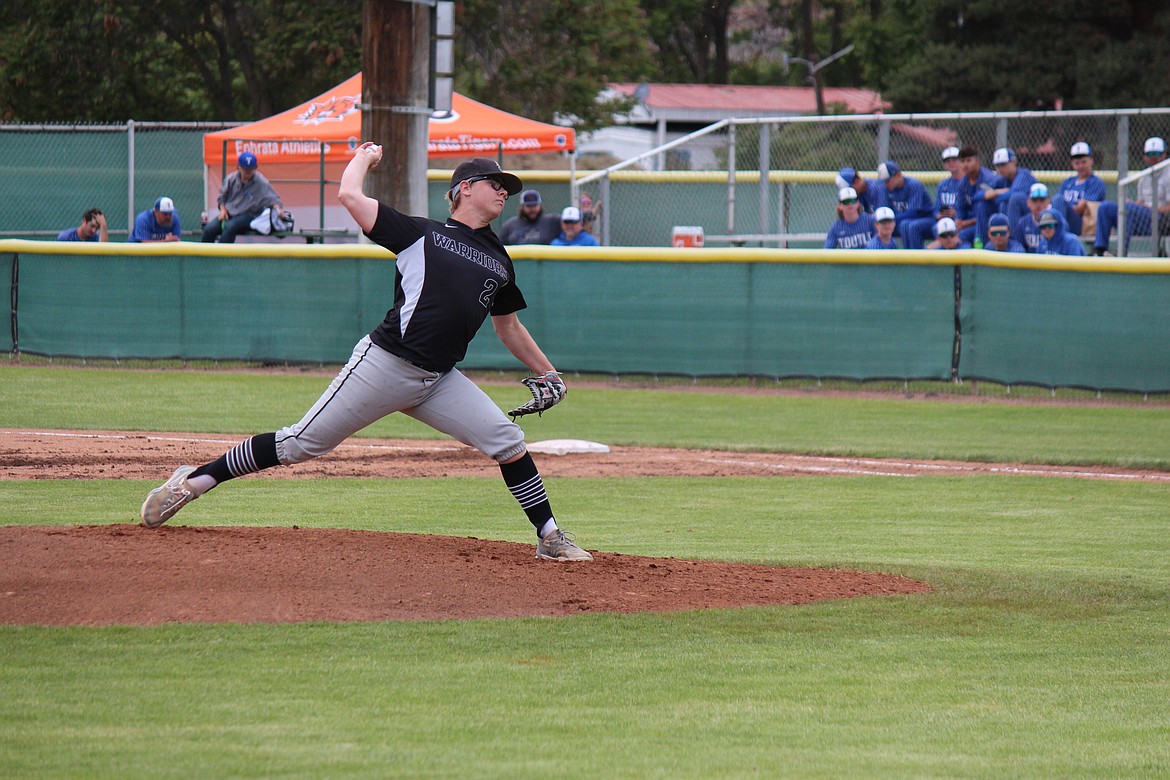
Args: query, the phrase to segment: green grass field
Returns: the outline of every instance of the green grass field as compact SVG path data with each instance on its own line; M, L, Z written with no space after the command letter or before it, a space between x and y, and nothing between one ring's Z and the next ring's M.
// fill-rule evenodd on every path
M151 628L0 627L0 777L842 777L1170 777L1170 483L1002 477L863 477L550 479L548 488L562 521L591 549L658 556L882 570L928 580L935 591L922 596L860 599L797 607L545 619L263 626L175 625ZM531 438L583 437L612 443L1168 467L1170 412L1165 406L1061 406L970 402L573 388L566 404L525 426ZM0 367L0 427L93 428L247 433L295 420L326 384L321 377ZM185 509L180 524L291 524L433 533L528 541L531 532L494 479L392 480L244 480ZM0 524L77 524L128 522L151 483L107 481L0 481ZM389 419L370 431L379 436L428 436L425 428ZM518 384L488 388L503 406L523 395Z

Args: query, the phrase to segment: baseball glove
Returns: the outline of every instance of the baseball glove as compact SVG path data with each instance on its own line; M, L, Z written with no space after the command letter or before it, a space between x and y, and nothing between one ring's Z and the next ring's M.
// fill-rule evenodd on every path
M567 388L557 372L551 371L536 377L529 377L521 380L531 393L533 397L530 401L507 412L514 420L518 417L534 413L539 415L561 401L567 393Z

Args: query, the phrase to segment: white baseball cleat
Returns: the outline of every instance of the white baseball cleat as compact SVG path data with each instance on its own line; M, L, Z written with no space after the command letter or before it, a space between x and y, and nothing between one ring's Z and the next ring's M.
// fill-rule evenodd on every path
M535 558L546 560L571 561L590 561L594 558L589 552L577 546L572 540L571 535L567 535L562 529L558 528L551 533L538 541Z
M197 468L189 465L184 465L177 468L172 475L163 485L150 491L141 508L140 513L142 524L149 528L157 528L171 518L182 507L197 497L187 481L187 476Z

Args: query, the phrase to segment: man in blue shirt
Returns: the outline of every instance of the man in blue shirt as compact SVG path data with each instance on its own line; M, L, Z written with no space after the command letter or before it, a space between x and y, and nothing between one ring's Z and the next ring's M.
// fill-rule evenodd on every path
M128 240L135 243L168 242L181 240L181 231L179 218L175 211L175 207L172 198L163 196L156 199L153 208L145 210L137 215L133 229Z
M1037 254L1043 254L1081 256L1085 254L1084 247L1077 238L1067 233L1062 220L1055 210L1047 209L1039 216L1039 226L1041 233L1041 238Z
M886 206L881 206L876 209L874 214L876 235L865 245L864 249L898 249L897 244L892 240L896 225L896 217L894 211Z
M880 204L882 186L880 182L865 179L851 167L845 167L840 170L835 182L839 189L849 187L856 190L861 212L871 214Z
M108 242L109 238L107 224L105 216L100 209L92 208L85 212L80 225L61 231L55 240L60 241Z
M887 161L878 166L878 179L883 185L882 189L877 193L879 205L888 207L894 212L896 221L895 233L902 238L903 245L909 247L907 236L910 224L915 220L931 216L931 201L922 182L916 178L906 176L895 161Z
M910 221L901 229L904 246L908 249L921 249L928 239L933 238L934 227L938 220L944 217L956 218L957 214L956 208L963 175L959 160L959 147L951 146L942 150L942 163L950 176L939 181L932 215Z
M989 240L984 249L991 251L995 251L1011 253L1026 253L1024 246L1018 241L1011 238L1009 221L1006 215L1000 214L994 214L989 218L988 229Z
M1065 179L1060 185L1056 199L1056 207L1062 210L1070 233L1077 237L1083 234L1083 219L1090 209L1090 203L1100 203L1106 199L1106 184L1093 172L1094 162L1092 150L1087 142L1076 142L1070 149L1071 164L1076 174Z
M1041 236L1039 225L1039 218L1042 212L1052 207L1048 189L1045 184L1037 182L1031 186L1027 203L1029 212L1020 217L1013 225L1013 233L1023 245L1027 253L1038 253Z
M961 238L955 221L950 218L943 218L938 221L935 230L936 240L927 246L930 249L953 250L972 248L971 244Z
M1027 209L1027 195L1032 185L1036 183L1035 177L1029 169L1019 166L1015 152L1008 148L998 148L993 155L993 164L998 175L991 188L983 194L987 201L995 203L992 213L997 212L1007 214L1010 223L1016 223ZM978 234L986 240L986 223Z
M997 176L991 170L981 166L978 155L978 149L972 146L965 146L960 150L959 159L963 174L960 184L955 220L963 242L972 243L977 235L982 238L985 234L987 221L991 214L995 212L994 204L985 197L985 193L991 190Z
M582 215L578 207L570 206L564 209L561 214L562 233L551 241L551 246L599 246L599 243L595 237L583 230Z
M823 249L862 249L875 234L875 224L873 214L862 213L857 192L851 187L844 187L839 190L838 207L842 216L834 222L828 231Z

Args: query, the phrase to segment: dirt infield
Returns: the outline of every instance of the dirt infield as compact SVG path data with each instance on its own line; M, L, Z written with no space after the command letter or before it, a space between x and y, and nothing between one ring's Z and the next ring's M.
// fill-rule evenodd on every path
M928 592L928 584L882 573L732 564L598 553L593 563L552 563L533 560L533 545L475 539L362 531L292 528L165 527L154 531L130 524L107 526L0 527L0 624L83 625L153 625L174 622L288 622L434 619L571 615L592 612L671 611L756 605L786 605L861 596ZM747 453L616 447L610 453L539 457L542 472L549 477L705 476L1016 474L1105 479L1170 481L1170 473L1128 469L795 456L775 453ZM0 430L0 479L165 479L177 463L205 463L221 454L241 438L199 434ZM327 457L250 478L483 476L498 479L498 469L474 450L452 442L353 439Z

